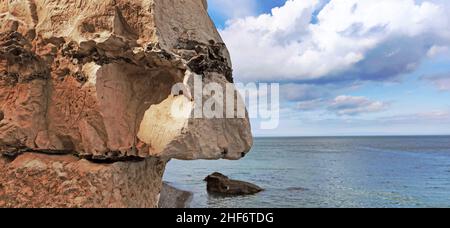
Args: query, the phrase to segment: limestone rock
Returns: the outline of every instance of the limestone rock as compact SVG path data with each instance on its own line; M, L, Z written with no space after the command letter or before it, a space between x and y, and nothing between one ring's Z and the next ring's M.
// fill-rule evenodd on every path
M213 82L223 86L233 81L230 56L213 23L208 16L206 0L32 0L0 0L0 207L157 207L162 183L161 179L165 165L170 159L239 159L249 151L252 145L252 137L248 118L193 118L173 114L171 107L181 104L189 114L213 95L205 94L198 100L194 99L194 78L206 83ZM182 85L182 94L172 92L173 86L178 83Z
M139 162L119 162L112 164L97 164L69 155L63 155L59 156L42 154L26 153L11 161L4 157L0 157L0 207L19 207L34 208L38 207L61 208L89 208L93 207L110 208L156 208L158 204L158 196L161 190L161 178L164 172L165 162L157 159L149 159Z
M206 0L142 0L138 1L120 0L97 0L93 1L75 0L62 1L52 0L0 1L0 148L11 153L20 153L26 151L53 153L63 153L74 152L78 155L93 160L125 160L129 158L159 157L165 159L240 159L253 145L248 118L220 119L196 119L173 117L169 113L172 103L181 101L192 109L201 104L188 95L172 94L172 85L183 82L187 90L192 90L192 78L199 77L205 82L213 82L223 85L233 81L229 54L206 10Z
M234 195L250 195L258 193L264 190L260 187L255 185L247 182L230 179L230 178L218 172L212 174L205 178L205 180L207 183L207 189L209 193L225 195L233 196Z
M169 183L164 182L163 185L161 192L159 203L159 208L189 208L191 202L193 198L193 193L179 189L173 186Z

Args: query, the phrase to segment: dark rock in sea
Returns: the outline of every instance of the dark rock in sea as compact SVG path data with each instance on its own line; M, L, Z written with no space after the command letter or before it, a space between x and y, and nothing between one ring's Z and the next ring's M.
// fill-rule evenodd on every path
M193 193L176 188L168 183L164 182L163 185L161 192L159 203L159 208L189 208L193 197Z
M297 191L301 192L304 191L308 191L308 189L307 188L297 187L291 187L286 189L289 191Z
M208 193L217 194L228 196L245 195L250 195L258 193L264 190L260 187L256 185L247 182L230 179L230 178L220 173L216 172L206 177L205 180L207 183L207 189Z

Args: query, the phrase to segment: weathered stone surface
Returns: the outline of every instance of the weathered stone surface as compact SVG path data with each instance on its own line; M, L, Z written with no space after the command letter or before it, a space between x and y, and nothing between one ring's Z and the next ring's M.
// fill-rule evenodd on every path
M169 183L163 182L163 186L161 192L159 203L159 208L189 208L191 202L193 198L193 193L179 189L173 186Z
M32 208L37 207L80 208L91 207L114 208L130 207L137 208L154 208L158 206L159 194L161 190L161 179L166 162L150 158L140 162L117 162L113 164L97 164L69 155L50 155L26 153L12 161L0 156L0 207L23 207Z
M38 151L58 153L74 152L78 155L95 160L123 160L129 157L152 157L188 159L238 159L248 152L253 142L248 119L204 119L174 118L169 115L171 104L181 101L192 109L200 103L187 94L176 96L170 92L175 83L185 83L186 90L192 90L192 79L197 76L205 82L214 82L222 85L233 80L229 54L214 25L207 14L205 0L143 0L139 1L117 0L86 1L78 0L59 1L55 0L22 0L12 1L0 0L0 109L2 118L0 124L0 147L9 152Z
M212 96L206 95L199 101L193 98L193 80L198 78L205 83L212 82L222 85L233 81L229 54L206 10L206 0L92 0L32 0L0 0L0 207L157 207L165 163L171 159L239 159L249 151L253 143L248 118L214 119L199 118L194 120L185 116L173 116L170 109L174 104L182 104L191 112ZM183 94L172 94L172 86L177 83L183 84Z
M258 193L264 190L261 187L247 182L230 179L230 178L220 173L216 172L206 177L205 180L207 183L207 189L209 193L227 195L249 195Z

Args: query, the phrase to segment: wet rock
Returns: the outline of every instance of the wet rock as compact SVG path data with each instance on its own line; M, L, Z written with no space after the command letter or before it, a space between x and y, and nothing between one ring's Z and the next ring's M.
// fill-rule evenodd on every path
M223 174L216 172L206 177L205 180L207 183L207 189L208 193L225 195L231 196L236 195L250 195L258 193L264 190L261 187L247 182L236 180L231 179Z

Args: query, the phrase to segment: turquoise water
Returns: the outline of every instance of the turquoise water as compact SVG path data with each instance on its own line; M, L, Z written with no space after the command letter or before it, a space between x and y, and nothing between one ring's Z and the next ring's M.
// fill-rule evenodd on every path
M247 157L239 161L170 161L164 179L179 187L194 192L192 207L245 207L256 208L279 207L422 207L450 207L450 136L432 136L428 137L338 137L294 138L257 138L252 151ZM254 196L224 198L209 196L206 192L206 184L202 181L204 177L217 170L233 178L252 182L267 190Z

